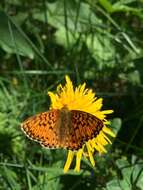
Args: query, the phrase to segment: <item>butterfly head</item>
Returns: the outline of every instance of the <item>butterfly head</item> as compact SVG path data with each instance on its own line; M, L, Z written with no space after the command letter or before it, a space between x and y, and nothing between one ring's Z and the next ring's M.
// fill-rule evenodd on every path
M69 112L68 106L65 104L64 105L61 109L61 111Z

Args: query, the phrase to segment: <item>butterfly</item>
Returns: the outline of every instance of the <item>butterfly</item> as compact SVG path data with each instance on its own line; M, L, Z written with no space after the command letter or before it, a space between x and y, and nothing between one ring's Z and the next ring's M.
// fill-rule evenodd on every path
M38 114L29 118L21 124L21 127L24 132L29 138L38 142L43 146L49 148L64 148L72 150L77 150L81 148L84 143L91 139L92 139L97 136L102 129L103 127L103 123L100 119L93 115L89 113L77 110L69 110L65 107L61 108L63 109L52 109L49 111Z

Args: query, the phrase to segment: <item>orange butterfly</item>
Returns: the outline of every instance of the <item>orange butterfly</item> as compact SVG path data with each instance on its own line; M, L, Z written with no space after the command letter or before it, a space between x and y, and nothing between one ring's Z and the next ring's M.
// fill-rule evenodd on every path
M95 116L91 114L82 111L74 110L69 110L65 107L61 108L63 109L53 109L47 112L44 112L37 115L29 118L25 121L22 123L21 127L22 129L29 138L33 140L38 141L42 146L50 148L66 148L72 150L76 150L80 149L85 142L97 136L102 129L103 127L103 122Z

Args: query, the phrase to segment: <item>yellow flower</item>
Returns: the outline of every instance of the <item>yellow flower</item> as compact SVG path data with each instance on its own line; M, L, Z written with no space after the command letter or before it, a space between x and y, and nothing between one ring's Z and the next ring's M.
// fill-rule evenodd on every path
M86 84L85 83L81 85L80 85L74 89L72 82L69 77L70 76L66 76L65 79L66 79L66 83L64 87L60 84L57 88L57 93L55 94L52 92L48 92L49 97L50 95L51 101L51 109L62 109L66 104L66 107L70 110L78 110L86 112L91 114L95 116L100 119L103 123L103 127L102 129L97 136L88 141L83 144L82 148L76 151L69 150L68 153L67 160L64 167L64 172L67 172L69 169L74 156L76 156L76 162L75 171L80 171L80 164L82 156L82 155L87 156L88 156L90 161L93 166L95 166L95 162L93 157L93 153L94 153L96 149L100 154L105 153L106 153L106 148L105 150L104 146L110 143L111 145L111 142L107 136L105 135L107 134L113 137L115 137L114 133L105 125L108 125L109 123L106 118L106 114L109 114L113 112L113 110L107 110L101 111L102 104L103 100L102 98L97 99L94 92L90 89L85 88Z

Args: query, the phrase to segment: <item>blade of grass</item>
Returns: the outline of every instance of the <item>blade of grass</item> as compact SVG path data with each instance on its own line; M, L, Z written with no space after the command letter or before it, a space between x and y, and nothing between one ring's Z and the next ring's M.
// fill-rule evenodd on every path
M58 175L56 176L63 175L64 175L63 168L51 167L43 167L32 165L34 166L27 166L20 164L16 164L4 162L0 162L0 165L3 166L8 166L12 167L21 168L21 169L25 168L32 171L32 170L42 172L50 172L55 173ZM69 170L67 174L74 175L81 175L82 171L81 171L77 173L73 170Z
M18 51L15 40L12 29L10 21L8 19L8 26L11 38L16 50L16 57L19 64L20 70L23 71L23 67L20 56L17 52L18 52ZM26 77L22 71L22 73L23 78L22 76L24 83L26 90L28 87L27 81Z
M127 145L126 150L125 148L125 152L127 152L130 146L133 142L141 127L142 127L143 121L143 115L140 119L140 120L136 128L135 129L133 134Z
M31 190L32 190L32 186L30 177L29 172L28 168L27 170L26 168L26 174L28 185L28 189Z
M61 75L66 74L72 74L73 72L74 71L64 70L54 70L50 71L40 70L20 70L22 71L16 70L12 70L14 71L4 71L4 73L9 74L14 74L19 75L23 74L30 75L52 75L50 74L60 75L63 74Z
M7 182L9 186L12 190L19 190L20 188L20 187L17 181L16 180L16 173L13 173L15 172L9 169L5 166L3 166L3 171L0 172L2 172L2 176L4 177Z
M45 57L43 54L42 56L42 54L39 50L35 45L28 37L23 31L20 27L19 28L7 13L5 13L9 19L10 21L10 23L11 21L20 33L27 41L28 43L29 41L29 43L33 49L42 60L48 65L51 70L53 69L53 68L49 62Z

